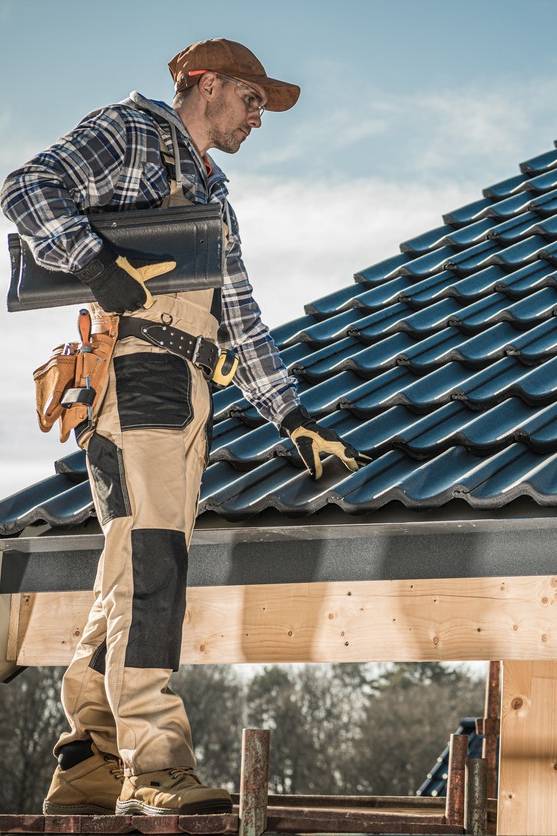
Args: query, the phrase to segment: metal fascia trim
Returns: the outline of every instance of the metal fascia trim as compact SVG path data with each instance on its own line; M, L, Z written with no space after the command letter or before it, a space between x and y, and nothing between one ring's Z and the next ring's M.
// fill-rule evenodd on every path
M194 531L192 545L216 545L229 543L316 540L363 539L369 536L417 535L478 533L502 531L549 530L557 529L557 516L551 517L491 518L487 519L411 522L390 522L342 524L305 524L285 526L252 526L212 528L199 528ZM101 533L51 536L8 538L0 539L0 551L14 550L27 553L58 551L103 549L104 538Z

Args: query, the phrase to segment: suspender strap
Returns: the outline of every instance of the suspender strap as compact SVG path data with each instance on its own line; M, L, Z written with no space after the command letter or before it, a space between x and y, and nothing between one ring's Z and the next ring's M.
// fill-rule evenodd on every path
M136 317L121 316L119 322L118 339L122 339L132 336L163 348L169 352L184 359L189 360L195 365L202 369L207 378L211 378L219 357L219 349L215 344L201 336L194 336L171 325L167 325Z

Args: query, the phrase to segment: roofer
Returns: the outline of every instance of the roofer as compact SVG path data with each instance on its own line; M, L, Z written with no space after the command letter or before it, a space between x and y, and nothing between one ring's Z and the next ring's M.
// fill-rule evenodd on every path
M127 325L115 347L106 394L96 416L75 429L78 444L85 449L95 508L105 539L95 583L95 599L76 651L63 679L61 698L70 728L53 747L58 763L44 805L44 813L168 814L231 811L231 797L225 790L204 786L194 772L196 766L189 723L182 700L168 686L170 676L179 666L188 554L197 508L201 476L208 462L212 416L209 376L194 360L146 342L137 326L144 320L171 325L179 338L198 337L238 353L237 384L262 416L294 440L306 466L316 479L321 475L320 453L337 455L350 470L357 470L359 454L330 430L319 428L299 402L295 379L287 373L254 299L242 260L237 219L227 200L226 176L207 154L209 147L235 154L253 129L260 128L263 111L287 111L298 101L299 86L269 78L255 55L239 43L217 38L188 46L169 62L176 93L171 107L132 91L129 98L91 113L56 143L7 177L2 193L2 208L26 238L39 265L76 274L93 292L92 314L96 329L102 330L108 313ZM158 296L147 310L144 287L132 277L133 268L91 229L85 210L121 210L219 201L227 229L223 288Z

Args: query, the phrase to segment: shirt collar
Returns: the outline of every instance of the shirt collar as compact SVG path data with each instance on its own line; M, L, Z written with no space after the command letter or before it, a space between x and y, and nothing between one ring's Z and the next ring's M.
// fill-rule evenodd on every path
M128 104L130 101L142 108L160 116L165 120L173 122L176 127L182 134L188 148L207 178L229 181L225 174L210 156L206 153L205 158L201 158L186 128L174 109L165 102L156 100L149 99L136 90L132 91L127 99L122 100L121 104Z

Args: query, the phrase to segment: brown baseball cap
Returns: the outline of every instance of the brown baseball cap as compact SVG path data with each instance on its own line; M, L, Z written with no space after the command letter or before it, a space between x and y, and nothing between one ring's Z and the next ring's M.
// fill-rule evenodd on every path
M266 111L287 111L297 102L300 92L300 86L268 77L262 64L248 48L239 43L222 38L218 38L198 42L190 45L176 55L168 64L170 72L175 83L175 91L179 92L193 86L199 79L201 71L211 71L231 76L247 82L256 84L263 88L267 97Z

